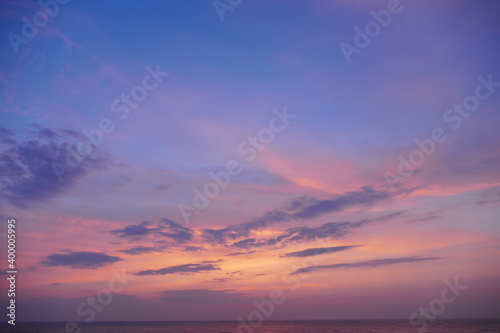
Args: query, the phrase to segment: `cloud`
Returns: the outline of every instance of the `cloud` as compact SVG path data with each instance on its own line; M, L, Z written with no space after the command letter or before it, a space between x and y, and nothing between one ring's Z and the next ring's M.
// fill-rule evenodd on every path
M122 229L111 230L110 232L117 235L122 238L137 238L154 234L170 238L170 239L179 244L187 242L194 238L192 229L183 226L168 219L161 219L158 226L154 227L154 226L149 227L150 223L148 221L144 221L137 225L129 225Z
M327 253L331 253L343 251L360 246L361 245L349 245L347 246L323 247L319 248L312 248L300 251L287 253L281 256L282 257L306 257L319 255Z
M230 242L220 244L228 248L239 249L234 252L224 255L230 257L248 255L255 253L257 248L270 246L277 247L283 247L288 245L314 241L319 238L341 238L355 230L368 224L388 220L397 217L406 211L397 212L374 218L351 222L347 221L332 222L326 223L318 227L297 227L287 229L276 236L265 238L250 237L246 238L237 238L232 242ZM161 219L156 227L146 220L141 223L136 225L129 225L122 229L111 230L110 232L121 238L132 239L140 238L152 235L159 237L167 237L174 241L166 245L172 248L179 245L178 249L185 252L193 252L206 250L202 243L205 239L206 234L196 238L194 230L183 226L167 219ZM133 255L138 255L161 250L167 246L164 245L160 246L141 246L121 250L121 252ZM348 247L332 247L327 250L334 252L348 249ZM299 254L286 254L283 256L307 256L306 252ZM310 251L316 251L320 253L327 251L322 249L310 249ZM351 245L352 248L357 245Z
M128 249L124 250L120 250L120 252L126 253L130 255L140 255L155 252L160 252L162 251L158 248L153 246L152 247L144 246L138 246L140 247L135 247Z
M48 256L42 261L40 263L46 266L63 266L72 268L77 269L97 269L102 267L116 262L122 260L120 257L110 256L104 253L96 252L69 252L71 253L59 254L52 254Z
M389 220L402 214L406 211L400 211L376 218L362 220L354 222L330 222L316 228L306 227L298 227L287 229L281 234L275 237L259 239L253 238L249 238L238 241L228 245L228 246L243 249L247 249L266 246L283 246L296 243L312 241L321 238L341 238L348 234L353 230L364 226L367 224Z
M158 230L157 229L153 227L154 228L148 228L149 222L145 221L138 225L131 225L127 226L123 229L111 230L110 232L118 235L119 237L124 238L132 237L145 236L153 233Z
M185 247L183 251L188 252L192 252L201 251L205 250L205 248L201 247L192 246L189 246Z
M230 280L239 280L243 279L240 277L243 275L242 271L238 271L240 270L226 273L225 277L215 278L206 281L204 282L213 283L219 283L226 282Z
M223 283L228 281L232 278L227 277L225 278L215 278L209 281L206 282L210 282Z
M247 255L252 254L258 251L252 250L254 251L240 252L236 252L225 255L228 256L234 256Z
M4 138L12 136L15 132L12 130L7 128L1 127L0 128L0 138Z
M293 212L292 216L296 219L309 219L333 212L338 212L346 208L357 205L368 206L391 197L392 195L389 191L381 190L376 190L369 186L365 186L360 189L361 190L349 192L331 199L325 200L320 200L312 198L304 198L296 200L289 206Z
M365 261L350 263L344 263L328 265L320 265L302 268L290 273L290 275L294 275L311 272L318 270L326 269L347 268L370 267L377 267L387 265L403 263L418 262L422 261L435 260L442 259L439 257L403 257L405 258L385 259L379 259L375 260Z
M434 215L430 216L418 219L415 221L422 222L438 219L441 217L438 215Z
M202 261L201 263L205 264L208 263L215 263L224 261L223 259L219 259L217 260L212 260Z
M203 238L208 242L218 244L223 244L230 240L234 240L240 237L244 237L249 236L252 231L262 229L274 223L295 220L306 220L318 217L327 214L341 211L352 206L368 206L389 198L394 195L399 195L399 193L393 194L385 190L376 190L369 186L363 186L357 191L353 191L334 197L333 199L321 200L315 198L303 197L296 199L282 208L269 211L259 218L252 221L234 225L225 228L217 229L203 229Z
M20 142L10 139L2 141L6 145L0 152L0 200L6 201L18 208L27 208L47 201L64 193L70 189L81 179L93 171L105 169L113 163L108 156L100 155L95 152L86 158L80 159L76 152L76 140L66 134L71 130L56 130L34 126L35 130L29 130L25 141ZM13 131L2 128L0 136L11 136ZM83 136L76 134L81 141L86 142ZM74 167L68 166L68 161L73 162ZM59 171L61 179L56 175L55 170Z
M165 229L167 231L160 231L159 234L163 236L169 237L177 243L183 243L192 240L194 236L191 229L183 226L169 219L161 219L162 226L157 227L161 230Z
M215 265L211 263L202 263L198 264L188 264L173 266L171 266L156 270L143 270L134 274L139 276L152 275L156 275L179 274L189 274L209 271L220 270L220 268Z

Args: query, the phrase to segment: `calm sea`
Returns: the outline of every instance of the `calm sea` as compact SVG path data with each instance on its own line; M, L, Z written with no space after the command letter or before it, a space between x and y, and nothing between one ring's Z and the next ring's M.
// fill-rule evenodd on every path
M238 328L239 324L235 322L223 321L199 322L120 322L83 324L79 326L83 332L108 333L161 333L165 332L174 333L275 333L326 333L377 332L394 332L398 333L407 332L418 332L419 327L412 327L407 320L350 320L320 321L266 321L262 325L242 327ZM500 332L500 319L467 319L465 320L442 320L431 323L427 329L420 331L431 333L472 332ZM0 324L0 332L5 333L9 332L42 333L64 333L64 323L35 323L25 324L19 323L13 330L12 325Z

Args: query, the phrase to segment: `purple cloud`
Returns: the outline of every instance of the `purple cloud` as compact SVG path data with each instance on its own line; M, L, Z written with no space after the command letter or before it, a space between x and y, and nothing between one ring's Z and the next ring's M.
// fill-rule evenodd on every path
M92 269L94 270L102 267L116 262L122 260L120 257L110 256L104 253L96 252L69 252L71 253L59 254L52 254L48 256L42 261L40 263L45 266L59 266L68 267L76 269Z
M154 275L180 274L189 274L209 271L220 270L220 268L213 264L209 263L203 263L199 264L187 264L172 266L167 267L155 270L143 270L134 274L139 276Z
M289 274L294 275L311 272L318 270L328 269L347 268L372 267L376 267L395 264L404 263L416 262L442 259L439 257L404 257L406 258L384 259L379 259L375 260L365 261L350 263L344 263L328 265L320 265L301 268Z

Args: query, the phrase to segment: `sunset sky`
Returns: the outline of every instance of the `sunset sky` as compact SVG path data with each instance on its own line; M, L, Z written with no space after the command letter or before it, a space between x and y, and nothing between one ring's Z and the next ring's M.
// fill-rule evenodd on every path
M0 258L6 257L6 220L17 219L18 321L83 321L89 316L78 314L77 306L107 287L118 273L126 283L94 320L235 320L255 310L254 302L269 299L272 290L280 290L285 298L269 319L316 319L405 318L439 297L447 279L468 286L446 309L442 317L498 317L500 313L500 21L500 7L496 1L365 0L246 0L221 12L211 1L62 1L34 19L49 18L36 32L24 27L41 8L37 1L1 0L0 125ZM364 31L381 11L391 16L376 30ZM0 301L6 305L6 280L2 277Z

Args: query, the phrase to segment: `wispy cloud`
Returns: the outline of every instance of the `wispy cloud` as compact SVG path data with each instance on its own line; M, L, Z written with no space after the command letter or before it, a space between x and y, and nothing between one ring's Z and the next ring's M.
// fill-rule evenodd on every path
M175 241L177 243L183 243L188 241L193 238L192 230L177 223L169 219L162 219L161 222L163 225L159 226L158 229L163 230L159 232L160 235L168 237Z
M169 219L161 219L158 226L149 226L152 224L148 221L144 221L136 225L129 225L122 229L111 230L110 233L114 234L121 238L130 238L135 239L154 234L169 238L176 243L184 243L193 239L193 234L192 229L183 226Z
M404 213L404 211L393 213L378 218L366 219L354 222L345 221L341 222L330 222L316 228L306 227L299 227L287 229L281 234L277 236L269 238L249 238L237 241L230 244L227 246L245 249L267 246L284 246L297 243L312 241L319 238L332 238L336 239L341 238L348 234L353 230L375 222L385 221L396 217Z
M129 249L123 250L121 250L119 251L130 255L140 255L155 252L159 252L162 250L154 246L138 246L140 247L134 247Z
M41 264L47 266L63 266L72 268L77 269L97 269L102 267L116 262L122 260L120 257L110 256L104 253L98 252L69 252L71 253L62 254L56 253L45 257L45 260L41 261Z
M220 270L219 267L211 263L200 263L196 264L188 264L172 266L167 267L155 270L142 270L134 274L139 276L154 275L180 274L189 274L209 271Z
M318 265L299 269L291 273L290 275L294 275L311 272L318 270L328 269L347 268L372 267L376 267L395 264L404 263L418 262L423 261L435 260L442 259L439 257L403 257L405 258L385 259L380 259L350 263L343 263L328 265Z
M360 246L361 245L351 245L347 246L341 246L329 247L313 248L307 249L300 251L292 252L282 255L282 257L306 257L319 255L327 253L331 253L343 251Z
M25 140L21 141L14 139L14 131L7 129L2 129L1 133L3 140L4 147L0 152L0 200L6 201L19 208L28 208L56 197L73 188L78 181L94 170L101 170L108 167L113 163L110 157L95 152L91 155L81 159L79 163L75 163L76 140L84 140L83 136L71 130L64 130L44 128L34 124L33 130L29 130ZM54 169L54 164L59 168L64 168L64 181L60 181ZM73 161L76 165L69 167L67 161Z
M135 237L145 236L153 233L157 231L158 229L154 227L150 228L148 227L149 223L150 222L144 221L140 223L142 224L136 225L129 225L122 229L112 230L110 232L115 234L122 238Z
M251 250L253 251L241 252L235 252L227 254L226 256L234 256L247 255L252 254L258 251L254 250Z
M239 237L244 237L249 235L252 231L262 229L274 223L295 220L305 220L315 218L327 214L341 211L352 206L368 206L389 198L397 194L392 194L387 190L377 190L369 186L363 186L357 191L353 191L342 194L330 199L322 200L309 197L303 197L296 199L282 208L269 211L261 217L249 222L242 223L219 229L207 229L203 230L203 236L206 241L213 243L225 243L229 240L233 240Z
M321 200L313 198L303 198L293 201L288 207L293 212L292 215L294 219L311 219L326 214L341 211L346 208L359 205L364 206L368 206L391 197L392 195L389 191L383 190L378 190L374 189L370 186L365 186L360 189L361 190L348 192L337 196L333 199Z
M188 246L184 248L183 251L187 252L191 252L202 251L206 249L202 247L192 246Z

